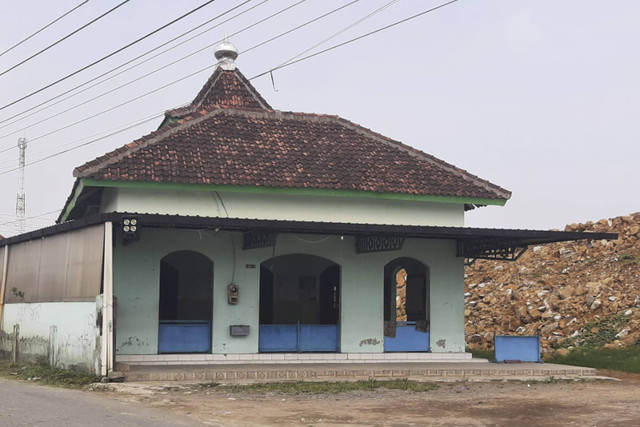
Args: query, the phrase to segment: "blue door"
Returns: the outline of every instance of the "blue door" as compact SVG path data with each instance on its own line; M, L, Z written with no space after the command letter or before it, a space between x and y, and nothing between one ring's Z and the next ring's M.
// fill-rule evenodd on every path
M340 266L326 259L309 255L295 254L276 257L262 263L260 278L260 309L259 352L339 352L339 304Z
M401 257L390 262L385 266L384 289L384 351L389 352L430 352L429 315L429 270L422 262L411 258Z
M265 325L260 325L259 348L259 352L337 352L339 349L339 325L314 325L269 324Z
M205 353L211 351L211 323L207 321L160 321L159 328L158 353Z
M158 353L203 353L211 351L212 331L213 283L213 262L205 256L197 252L191 251L175 251L162 258L160 264Z
M396 336L394 337L385 336L384 341L384 348L386 352L426 352L430 350L430 337L429 332L424 332L416 330L416 322L398 322L396 326Z

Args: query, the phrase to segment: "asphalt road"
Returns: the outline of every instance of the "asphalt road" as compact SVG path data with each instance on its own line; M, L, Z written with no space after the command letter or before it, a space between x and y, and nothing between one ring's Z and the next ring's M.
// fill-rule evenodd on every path
M169 413L159 409L151 409L137 404L121 402L97 393L90 393L73 390L60 389L28 384L0 378L0 426L7 427L19 426L62 427L89 426L93 427L112 426L201 426L202 424Z

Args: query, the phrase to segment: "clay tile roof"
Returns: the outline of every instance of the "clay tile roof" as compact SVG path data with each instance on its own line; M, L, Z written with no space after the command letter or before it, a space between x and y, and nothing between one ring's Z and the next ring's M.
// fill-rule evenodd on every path
M472 198L509 199L510 192L436 158L336 116L282 112L273 110L239 71L225 71L218 67L190 106L168 112L165 125L156 131L123 147L76 168L73 176L100 180L229 185L280 188L299 188L349 190L416 195L458 196Z
M226 71L218 67L189 106L166 111L166 116L173 119L183 117L186 115L195 113L199 110L208 110L212 108L224 108L258 110L262 109L267 110L272 110L269 105L239 70Z

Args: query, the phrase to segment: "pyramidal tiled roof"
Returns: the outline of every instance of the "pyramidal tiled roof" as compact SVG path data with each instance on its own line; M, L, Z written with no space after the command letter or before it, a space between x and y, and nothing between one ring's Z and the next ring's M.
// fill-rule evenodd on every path
M271 110L270 106L251 84L247 78L237 69L224 71L221 67L218 67L189 106L168 111L165 115L169 118L176 118L196 111L201 108L211 109L214 108L221 108L265 110Z
M468 198L509 199L510 192L429 155L336 116L274 111L238 69L225 70L219 66L189 106L168 111L163 125L156 131L75 169L74 177L99 180L286 188L348 190L416 195L458 196Z

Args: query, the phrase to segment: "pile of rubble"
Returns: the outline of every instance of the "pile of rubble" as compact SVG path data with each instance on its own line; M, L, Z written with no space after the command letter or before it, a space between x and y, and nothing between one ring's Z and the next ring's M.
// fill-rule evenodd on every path
M467 343L472 348L493 348L493 333L500 335L540 335L542 351L568 345L581 346L595 343L609 347L625 347L640 344L640 212L614 219L568 225L564 231L589 231L618 233L619 238L615 240L564 242L529 248L517 262L478 260L465 269L465 316Z

